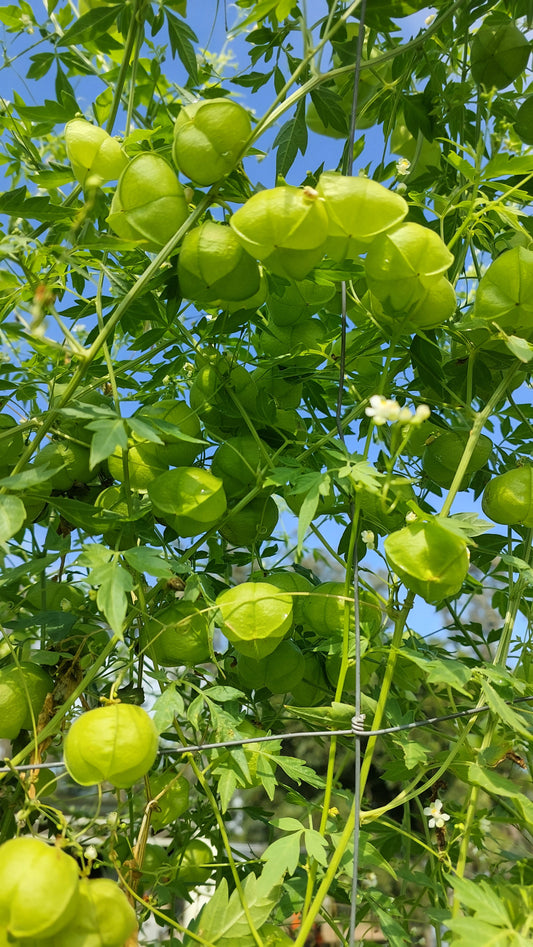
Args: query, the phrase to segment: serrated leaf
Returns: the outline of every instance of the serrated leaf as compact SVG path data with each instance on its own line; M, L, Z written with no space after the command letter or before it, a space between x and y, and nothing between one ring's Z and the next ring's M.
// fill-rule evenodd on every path
M92 570L88 578L90 583L98 589L96 602L99 609L103 614L114 634L122 638L123 625L128 605L127 593L133 589L133 578L115 559L104 565Z
M150 424L148 424L137 417L130 417L128 420L128 424L132 432L140 439L159 444L164 444L163 440Z
M292 833L276 840L267 847L261 856L264 861L274 860L278 868L288 871L290 875L293 875L298 865L300 857L301 836L304 829L300 828L300 831Z
M211 940L221 928L227 910L228 902L228 886L227 881L224 877L210 896L208 903L203 907L197 923L196 932L207 941ZM197 943L185 937L184 942L184 947L189 943Z
M14 536L22 526L26 518L26 511L23 502L19 497L6 495L0 496L0 542L5 542Z
M220 804L222 813L225 813L228 809L237 787L237 776L233 769L228 768L223 770L219 777L218 777L217 788L220 799Z
M494 528L494 523L485 520L479 517L473 512L460 513L453 514L446 518L442 519L437 518L440 525L444 525L449 529L455 531L464 538L471 538L475 536L480 535Z
M169 563L161 557L157 551L145 546L139 546L123 551L123 556L130 566L140 573L146 573L156 578L170 578L173 573Z
M175 717L183 715L184 709L184 702L182 696L177 690L177 683L170 683L156 700L153 706L153 719L159 734L171 728Z
M184 21L179 19L167 10L166 13L169 33L169 37L173 53L178 55L183 65L194 84L198 83L198 69L195 49L192 43L197 41L196 35Z
M276 157L276 175L284 178L294 162L299 150L303 155L307 147L308 135L303 102L302 100L297 108L295 116L287 121L281 128L274 141L273 147L277 148Z
M90 423L89 427L94 433L91 441L90 454L90 468L92 469L102 461L109 457L118 446L126 451L128 445L128 441L126 429L123 421L119 419L112 421L107 419L102 421L94 421Z
M506 335L504 339L505 344L512 354L523 363L526 364L530 362L533 358L533 345L525 339L514 335L508 336Z
M53 474L57 472L57 467L53 467L48 465L43 465L25 470L18 474L10 476L0 479L0 486L8 488L13 491L26 489L30 487L36 486L50 478Z
M325 785L324 780L302 761L299 759L280 755L276 760L277 766L299 785L302 781L314 787L321 788Z
M498 898L498 894L493 885L490 885L482 879L476 882L455 876L449 875L448 880L456 893L461 903L475 914L482 916L484 921L490 924L498 926L506 926L511 925L511 920L503 902Z
M532 742L533 738L533 732L526 725L522 717L502 699L495 689L485 679L483 682L483 692L487 702L491 710L501 721L518 734L525 738L528 742Z
M472 785L480 786L483 790L491 794L512 798L514 798L521 809L527 823L531 826L533 825L533 802L527 798L520 785L492 770L473 763L468 766L468 782Z
M501 560L507 564L512 566L514 571L518 572L523 580L531 587L533 586L533 568L524 560L518 557L506 554L501 554Z
M110 8L100 7L90 10L79 17L72 27L63 34L58 40L58 44L62 46L69 46L84 45L89 42L93 42L97 37L107 33L117 18L117 7L116 4Z
M320 865L327 866L328 862L327 853L328 845L325 839L318 831L311 829L306 829L304 832L304 842L309 856L313 857Z

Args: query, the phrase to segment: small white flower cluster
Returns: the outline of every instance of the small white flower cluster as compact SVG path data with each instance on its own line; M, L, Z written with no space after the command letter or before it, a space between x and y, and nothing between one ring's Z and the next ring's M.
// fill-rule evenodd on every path
M371 550L375 548L375 535L373 531L369 530L362 530L361 535L361 539L363 543L367 546L367 549Z
M380 395L374 395L369 398L370 406L365 409L366 415L372 418L376 425L382 425L388 422L404 424L412 424L417 425L428 419L430 415L430 410L428 406L423 404L418 406L413 414L409 408L400 406L398 402L392 399L387 399Z
M428 824L429 828L443 828L445 824L450 818L450 816L442 811L443 804L440 799L436 799L432 804L423 810L424 815L430 816Z
M401 176L406 175L409 171L411 166L411 162L406 158L400 158L396 163L396 170L398 175Z

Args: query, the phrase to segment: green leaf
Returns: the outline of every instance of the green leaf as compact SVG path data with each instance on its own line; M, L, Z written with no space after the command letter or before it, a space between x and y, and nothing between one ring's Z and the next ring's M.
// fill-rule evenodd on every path
M476 882L448 874L448 882L452 886L462 905L483 918L484 922L498 926L512 926L511 920L503 902L499 898L494 885L487 882L482 879Z
M224 920L228 905L228 885L227 881L224 877L211 895L207 904L203 907L198 919L198 923L195 932L200 936L207 940L211 940L221 928ZM185 936L184 942L184 947L198 943Z
M96 602L98 607L105 617L113 633L122 638L123 624L128 604L127 593L133 589L133 579L129 572L123 568L114 557L112 560L101 564L92 569L87 579L93 587L98 588Z
M470 681L473 671L468 665L454 658L442 658L428 659L414 653L409 650L405 650L405 657L424 670L429 685L433 683L437 685L450 686L461 693L469 697L471 696L465 685Z
M198 42L197 36L193 31L185 22L166 10L167 21L171 46L174 55L178 55L191 80L195 85L198 81L198 71L196 53L192 43Z
M163 692L155 701L152 714L154 722L159 733L171 728L175 717L180 717L184 711L184 703L183 698L177 689L177 684L174 682L167 686Z
M51 203L49 197L31 197L24 199L25 188L18 188L14 191L0 196L0 212L13 217L20 217L24 219L54 222L70 219L76 212L75 208ZM58 121L66 121L73 115L63 116Z
M273 143L273 147L277 148L276 159L276 175L284 178L294 162L299 150L303 155L307 147L308 136L305 118L303 99L298 106L294 117L290 119L282 126Z
M117 4L109 7L103 6L90 10L78 18L74 25L59 38L58 45L63 46L81 46L91 44L101 36L108 32L117 19Z
M526 725L522 717L500 697L496 690L485 680L483 683L483 690L487 703L494 714L512 730L523 737L530 743L533 739L533 732Z
M347 117L343 105L343 100L337 93L330 89L319 87L311 92L311 98L320 119L326 127L330 127L343 134L347 135L349 131Z
M293 780L299 785L303 782L318 788L323 788L325 784L323 779L318 775L300 759L280 755L276 760L277 766L281 769Z
M522 363L527 364L533 359L533 344L525 339L517 336L512 335L510 336L506 335L504 339L505 344L514 356L519 359Z
M533 824L533 802L527 798L522 788L511 780L490 769L484 768L475 763L468 765L467 776L468 782L473 785L478 785L485 791L491 794L498 795L515 799L522 810L525 819L531 827Z
M222 770L218 777L217 788L220 799L221 812L226 813L237 788L238 779L235 771L229 767Z
M26 518L26 511L23 503L21 499L15 496L0 495L0 542L5 542L14 536L22 526Z
M298 865L300 857L301 836L303 832L302 827L300 830L276 840L265 849L261 857L265 862L274 861L279 869L288 871L290 875L294 874Z
M57 467L52 467L48 465L44 465L25 470L18 474L14 475L11 474L7 477L0 479L0 487L8 487L11 491L24 490L42 483L52 476L57 472ZM35 491L32 491L32 495L36 495Z
M90 468L92 469L112 454L116 447L121 447L124 451L128 445L128 441L127 434L124 422L120 419L112 421L108 419L101 421L93 421L88 426L94 433L91 441L90 454Z
M304 842L309 856L315 859L320 865L327 866L328 862L327 853L328 845L325 839L317 830L307 829L304 832Z
M173 574L172 570L168 562L155 550L145 546L137 546L122 552L125 559L131 567L140 573L145 573L156 578L170 578Z

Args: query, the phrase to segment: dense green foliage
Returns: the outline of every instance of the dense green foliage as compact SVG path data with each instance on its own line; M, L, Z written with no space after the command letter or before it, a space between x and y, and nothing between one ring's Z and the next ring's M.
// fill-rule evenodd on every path
M84 877L101 868L120 884L137 913L140 945L155 944L154 923L167 943L224 947L278 944L292 914L300 914L296 945L303 945L319 910L347 945L354 858L354 736L280 737L299 731L349 730L360 695L366 729L388 728L476 709L481 712L361 741L358 921L380 925L390 943L526 945L533 929L533 892L530 709L533 497L530 365L533 354L532 100L529 60L533 8L528 0L438 0L431 10L415 0L343 0L238 0L232 5L204 0L193 14L186 0L46 1L43 8L23 1L0 9L5 48L1 105L0 424L0 738L10 740L7 767L0 775L0 868L14 892L0 907L0 944L68 942L83 947L120 943L131 929L131 912L116 884L99 894L64 861L74 890L45 917L47 847L33 866L41 913L23 914L26 844L38 833L77 859ZM185 932L179 899L194 901L203 883L210 901ZM96 907L108 898L120 906L120 924L109 934Z

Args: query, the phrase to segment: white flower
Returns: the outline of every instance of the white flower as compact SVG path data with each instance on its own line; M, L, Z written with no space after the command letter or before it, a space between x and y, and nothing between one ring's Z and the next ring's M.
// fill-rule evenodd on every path
M93 861L97 858L98 854L96 846L90 844L85 847L84 853L86 860Z
M411 420L411 424L417 425L422 423L430 417L431 412L429 406L424 404L420 404L422 405L417 406L415 413Z
M411 511L406 514L405 519L405 520L407 524L414 522L418 519L417 514L412 511Z
M365 409L365 414L373 419L375 424L380 425L384 424L388 421L394 422L398 420L401 410L400 405L395 401L391 399L387 399L380 395L374 395L369 398L370 406Z
M375 535L373 531L369 530L363 530L361 533L361 537L362 541L367 547L367 549L374 549L375 539Z
M429 828L443 828L445 824L450 818L450 816L442 811L443 802L439 799L436 799L432 804L423 810L424 815L430 816L428 824Z
M375 872L369 872L363 877L362 882L362 886L366 888L376 888L378 884L378 880L377 876Z
M411 166L411 162L406 158L400 158L396 163L396 169L398 175L404 175L408 173Z
M432 14L425 18L425 25L428 27L433 23L436 17L436 14Z

